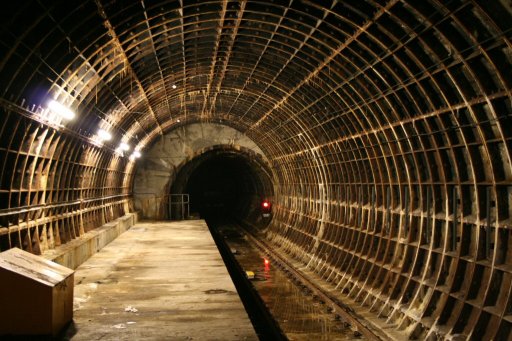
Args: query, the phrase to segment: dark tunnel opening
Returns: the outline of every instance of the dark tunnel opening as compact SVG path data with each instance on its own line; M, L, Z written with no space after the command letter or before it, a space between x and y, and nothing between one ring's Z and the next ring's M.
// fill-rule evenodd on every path
M263 227L270 221L262 217L260 207L261 201L273 198L273 188L269 170L261 159L240 151L220 149L207 152L191 160L180 168L170 190L170 195L189 194L190 215L202 218L207 220L224 221L234 220L247 222L258 227ZM173 212L169 212L171 219L174 217Z
M250 169L247 169L247 164L238 158L224 156L220 156L206 161L202 164L192 173L185 189L185 192L190 194L190 207L192 212L197 212L202 216L210 216L213 214L230 215L233 211L236 212L240 203L246 201L248 196L254 193L254 188L249 188L253 185L245 179Z

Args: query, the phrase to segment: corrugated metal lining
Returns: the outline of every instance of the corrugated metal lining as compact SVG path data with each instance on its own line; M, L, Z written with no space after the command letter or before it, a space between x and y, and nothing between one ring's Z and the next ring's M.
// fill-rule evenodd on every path
M512 188L511 147L511 15L504 1L451 0L251 1L16 1L16 8L2 10L0 41L0 161L0 250L16 246L37 253L63 243L128 211L134 163L112 152L121 140L143 149L176 125L201 121L228 124L256 141L271 162L276 180L272 242L304 262L339 289L339 295L355 302L412 338L442 335L461 335L481 339L505 339L510 337L512 320L512 249L510 245ZM50 96L68 104L79 114L73 122L49 123L41 115ZM99 127L112 131L114 139L103 148L91 140Z

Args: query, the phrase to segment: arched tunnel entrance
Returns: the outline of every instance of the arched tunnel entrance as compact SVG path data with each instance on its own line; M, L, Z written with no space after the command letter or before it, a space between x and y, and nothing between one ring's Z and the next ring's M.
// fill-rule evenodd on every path
M18 248L42 256L74 248L77 240L89 241L89 233L103 233L104 225L140 220L167 220L170 194L191 193L192 213L244 220L263 226L266 222L257 215L258 201L269 196L274 204L272 219L259 238L294 271L304 269L316 286L325 289L379 334L395 339L444 339L507 340L512 338L512 72L512 4L510 0L484 0L208 1L40 1L28 0L4 5L0 36L0 252ZM237 146L265 156L262 168L258 159Z
M170 187L170 197L172 198L181 194L189 194L190 214L208 220L230 220L247 221L254 225L261 227L269 222L267 220L263 220L260 213L260 203L265 199L271 199L273 195L273 188L270 170L261 157L245 149L237 149L230 147L216 147L210 150L201 153L194 158L184 163L179 169L175 178ZM180 219L180 210L174 208L171 203L169 215L170 219Z

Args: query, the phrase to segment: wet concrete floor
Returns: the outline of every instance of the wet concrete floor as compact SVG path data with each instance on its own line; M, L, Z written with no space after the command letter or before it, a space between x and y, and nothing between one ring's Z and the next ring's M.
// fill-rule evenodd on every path
M234 225L227 224L218 227L218 231L223 235L231 250L235 252L236 259L244 270L254 272L255 278L251 282L259 294L276 321L289 340L294 341L325 340L360 340L364 338L358 333L353 331L327 311L327 307L314 299L292 281L287 276L281 269L275 266L262 254L246 240L240 230Z
M65 340L254 340L258 339L204 220L175 222L140 222L93 256L75 271L74 323L66 331Z

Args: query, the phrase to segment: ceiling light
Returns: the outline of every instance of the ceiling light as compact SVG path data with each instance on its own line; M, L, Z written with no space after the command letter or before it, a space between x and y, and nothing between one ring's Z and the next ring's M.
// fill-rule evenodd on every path
M139 151L135 150L132 154L131 156L135 158L137 158L141 157L141 153Z
M119 148L120 150L127 151L131 148L130 147L128 144L122 142L121 144L120 142Z
M173 84L172 87L172 89L176 89L177 88L176 84Z
M108 132L106 130L100 129L97 134L100 140L104 141L108 141L112 139L112 135Z
M51 100L48 104L49 109L52 111L65 119L70 120L74 118L75 114L72 110L58 102L59 101Z

